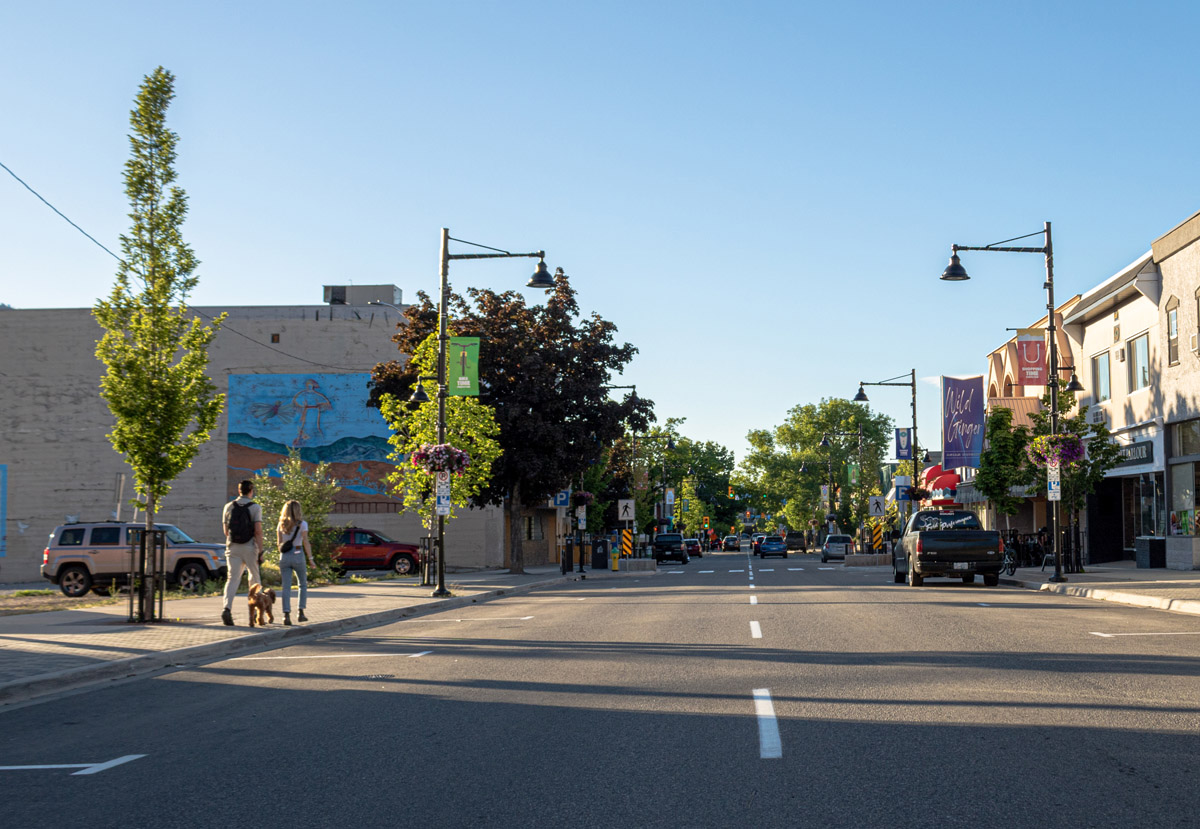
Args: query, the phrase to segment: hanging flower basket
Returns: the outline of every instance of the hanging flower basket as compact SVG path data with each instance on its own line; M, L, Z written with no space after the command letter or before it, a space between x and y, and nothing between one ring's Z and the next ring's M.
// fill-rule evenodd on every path
M917 486L913 486L909 488L909 496L912 501L921 501L929 498L931 494L930 490Z
M1069 466L1085 458L1085 447L1078 436L1071 434L1059 434L1057 435L1044 435L1034 438L1027 447L1027 454L1031 462L1038 466L1046 466L1056 464L1062 467Z
M432 475L440 471L448 471L456 475L461 476L469 466L471 461L470 454L449 444L430 445L426 444L411 454L411 461L414 467L421 469L427 474Z
M595 499L592 493L582 490L578 490L573 492L571 497L573 505L577 507L586 507L591 505Z

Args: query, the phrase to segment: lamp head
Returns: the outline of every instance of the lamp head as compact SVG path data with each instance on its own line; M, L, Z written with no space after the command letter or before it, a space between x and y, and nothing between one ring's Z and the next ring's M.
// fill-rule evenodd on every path
M823 435L822 439L818 445L822 448L826 448L826 449L830 448L831 444L828 438L828 435Z
M962 265L955 249L952 253L949 264L942 274L940 278L946 281L964 281L970 278Z
M932 463L932 457L929 451L927 450L923 453L922 462L928 464Z
M803 474L807 472L807 464L802 462L799 471L802 475Z
M1068 385L1065 387L1065 391L1075 393L1084 391L1085 389L1079 381L1075 373L1073 371Z
M551 276L545 264L544 259L540 259L536 268L535 272L531 277L526 287L548 290L554 289L556 285L554 277ZM558 268L557 273L562 275L562 269Z
M666 449L669 451L673 451L675 448L675 444L672 437L668 435L668 439L666 445Z
M408 401L421 404L429 402L430 399L424 389L422 384L419 380L413 393Z
M868 402L868 397L866 394L862 383L860 383L859 388L857 393L852 400L855 402Z

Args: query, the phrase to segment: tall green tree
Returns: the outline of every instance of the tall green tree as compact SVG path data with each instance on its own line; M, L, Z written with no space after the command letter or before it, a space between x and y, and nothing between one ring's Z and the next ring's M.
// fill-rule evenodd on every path
M133 472L136 492L144 499L147 529L152 527L159 502L170 490L171 483L191 462L214 428L225 399L206 376L209 347L225 315L207 325L198 317L189 315L186 300L199 282L194 272L199 263L180 232L187 212L187 194L174 184L177 134L166 127L166 112L174 96L174 76L160 66L141 84L131 116L130 157L125 166L125 190L130 202L131 232L120 237L123 256L110 297L97 302L92 313L104 330L95 354L107 367L99 388L116 421L108 437L117 452L124 455Z
M1025 468L1027 463L1026 450L1030 436L1030 428L1023 426L1013 427L1013 410L997 406L987 416L985 428L985 448L980 457L980 465L974 480L974 487L988 499L1001 515L1015 516L1026 499L1023 495L1013 495L1014 489L1025 486L1027 476Z
M331 464L324 462L313 465L303 461L298 450L293 449L280 465L277 478L262 471L254 477L255 497L262 509L265 558L277 568L279 560L279 543L277 529L283 505L290 500L298 501L308 526L309 540L315 564L309 572L309 578L317 580L333 580L339 569L333 556L339 546L337 537L338 529L330 525L328 516L334 510L336 493L342 489L332 474Z
M568 277L560 274L545 303L530 306L520 293L469 289L467 297L451 296L451 325L459 335L481 337L480 366L481 399L493 408L500 431L501 457L496 461L489 485L473 499L477 503L503 503L509 516L509 559L512 572L525 572L523 509L542 503L554 493L570 486L628 427L643 432L653 417L653 403L643 398L610 399L607 386L637 352L631 344L615 342L616 326L598 315L582 316ZM402 353L409 354L437 327L437 308L423 292L405 312L406 322L393 338ZM370 392L375 406L385 392L407 400L418 374L410 362L392 361L374 367Z

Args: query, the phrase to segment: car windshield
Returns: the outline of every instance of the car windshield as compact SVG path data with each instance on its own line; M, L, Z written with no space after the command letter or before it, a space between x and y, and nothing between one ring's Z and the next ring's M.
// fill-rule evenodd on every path
M192 544L197 542L185 532L172 525L158 524L157 527L165 531L167 539L174 544Z
M736 536L726 536L724 540L727 541L736 541L738 540Z
M832 535L828 537L828 543L849 543L850 541L849 536L843 535Z
M682 541L682 537L681 534L675 533L659 533L656 537L657 540L672 541Z
M783 539L779 536L769 536L764 538L764 543L782 543Z

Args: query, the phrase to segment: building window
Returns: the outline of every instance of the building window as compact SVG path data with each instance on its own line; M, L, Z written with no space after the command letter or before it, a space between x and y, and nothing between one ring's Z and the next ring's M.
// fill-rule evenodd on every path
M1127 345L1128 359L1130 367L1130 391L1136 391L1150 386L1149 343L1149 334L1144 334L1129 341Z
M544 539L541 514L540 515L527 516L525 520L525 540L539 541Z
M1097 403L1111 399L1110 378L1110 356L1108 352L1092 357L1092 385Z
M1171 510L1169 520L1169 535L1195 535L1196 495L1196 478L1200 471L1200 465L1192 463L1173 464L1170 469L1172 486Z
M1168 365L1175 365L1179 363L1178 322L1178 311L1179 299L1172 295L1166 304L1167 326Z
M1174 456L1183 456L1200 455L1200 418L1175 424L1174 445Z

